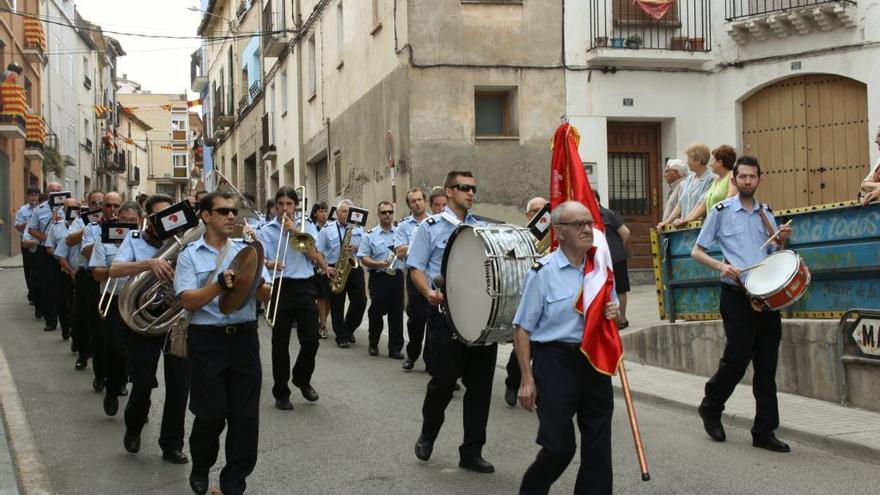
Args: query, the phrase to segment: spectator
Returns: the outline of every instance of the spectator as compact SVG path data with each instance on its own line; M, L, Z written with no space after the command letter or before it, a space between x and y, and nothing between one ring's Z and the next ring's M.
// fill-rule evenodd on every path
M688 166L693 173L687 177L682 187L682 193L678 204L670 216L673 220L677 218L684 218L701 202L717 175L706 168L710 157L710 150L705 144L697 143L688 146L685 150ZM669 223L664 221L658 224L657 229L660 230Z
M697 221L705 217L710 208L721 201L737 194L737 190L733 180L732 171L737 158L735 149L728 145L722 145L712 151L711 168L716 177L707 191L703 201L697 204L691 212L684 218L673 220L673 226L679 227L693 221Z
M667 163L664 172L664 178L670 189L669 195L665 203L663 215L660 221L669 223L676 218L671 217L680 199L683 185L685 180L690 173L685 162L679 159L670 159Z
M628 321L626 315L627 294L630 290L630 284L628 276L627 257L626 245L630 236L630 231L625 225L621 216L616 212L602 206L598 191L592 190L599 207L612 259L615 282L615 288L619 301L618 325L621 330L628 327Z
M860 190L862 205L866 205L871 202L880 199L880 160L878 160L872 171L866 176L861 185ZM875 137L875 143L880 149L880 125L878 125Z
M270 198L266 201L264 210L265 220L266 224L270 222L275 218L275 203L274 199Z

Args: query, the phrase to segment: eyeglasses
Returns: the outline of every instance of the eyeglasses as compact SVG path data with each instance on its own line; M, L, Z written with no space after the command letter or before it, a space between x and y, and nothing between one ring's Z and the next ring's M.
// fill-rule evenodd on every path
M236 208L229 208L222 207L218 208L215 208L210 211L215 212L222 216L227 216L231 213L235 216L239 215L238 214L238 209Z
M561 226L569 226L574 227L579 230L583 230L586 227L592 227L594 221L590 220L578 220L580 221L564 222L560 222L554 225Z
M382 215L389 215L393 214L393 210L386 210L384 211L383 211L378 212Z
M467 192L471 192L476 193L477 189L476 185L466 184L456 184L452 186L450 186L450 187L459 191L467 193Z
M119 207L122 205L118 204L108 203L104 203L103 202L102 207L107 207L115 209L121 208Z

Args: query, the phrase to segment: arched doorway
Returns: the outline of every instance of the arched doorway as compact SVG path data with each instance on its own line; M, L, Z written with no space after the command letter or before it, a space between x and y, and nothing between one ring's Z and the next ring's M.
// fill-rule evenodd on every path
M777 209L816 205L855 199L858 186L869 167L869 146L866 84L841 76L821 74L792 77L769 84L742 102L743 154L755 155L761 163L764 175L760 193L761 200L767 202Z

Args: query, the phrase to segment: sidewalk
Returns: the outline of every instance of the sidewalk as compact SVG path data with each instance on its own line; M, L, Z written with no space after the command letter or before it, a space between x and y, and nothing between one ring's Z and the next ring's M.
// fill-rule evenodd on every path
M8 257L9 258L0 259L0 269L19 268L23 266L22 257L19 253L19 255Z

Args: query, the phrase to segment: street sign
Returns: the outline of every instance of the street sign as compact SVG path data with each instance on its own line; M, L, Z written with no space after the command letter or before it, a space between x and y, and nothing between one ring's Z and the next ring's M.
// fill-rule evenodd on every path
M870 318L859 318L853 326L852 336L862 353L866 355L880 357L880 319Z

